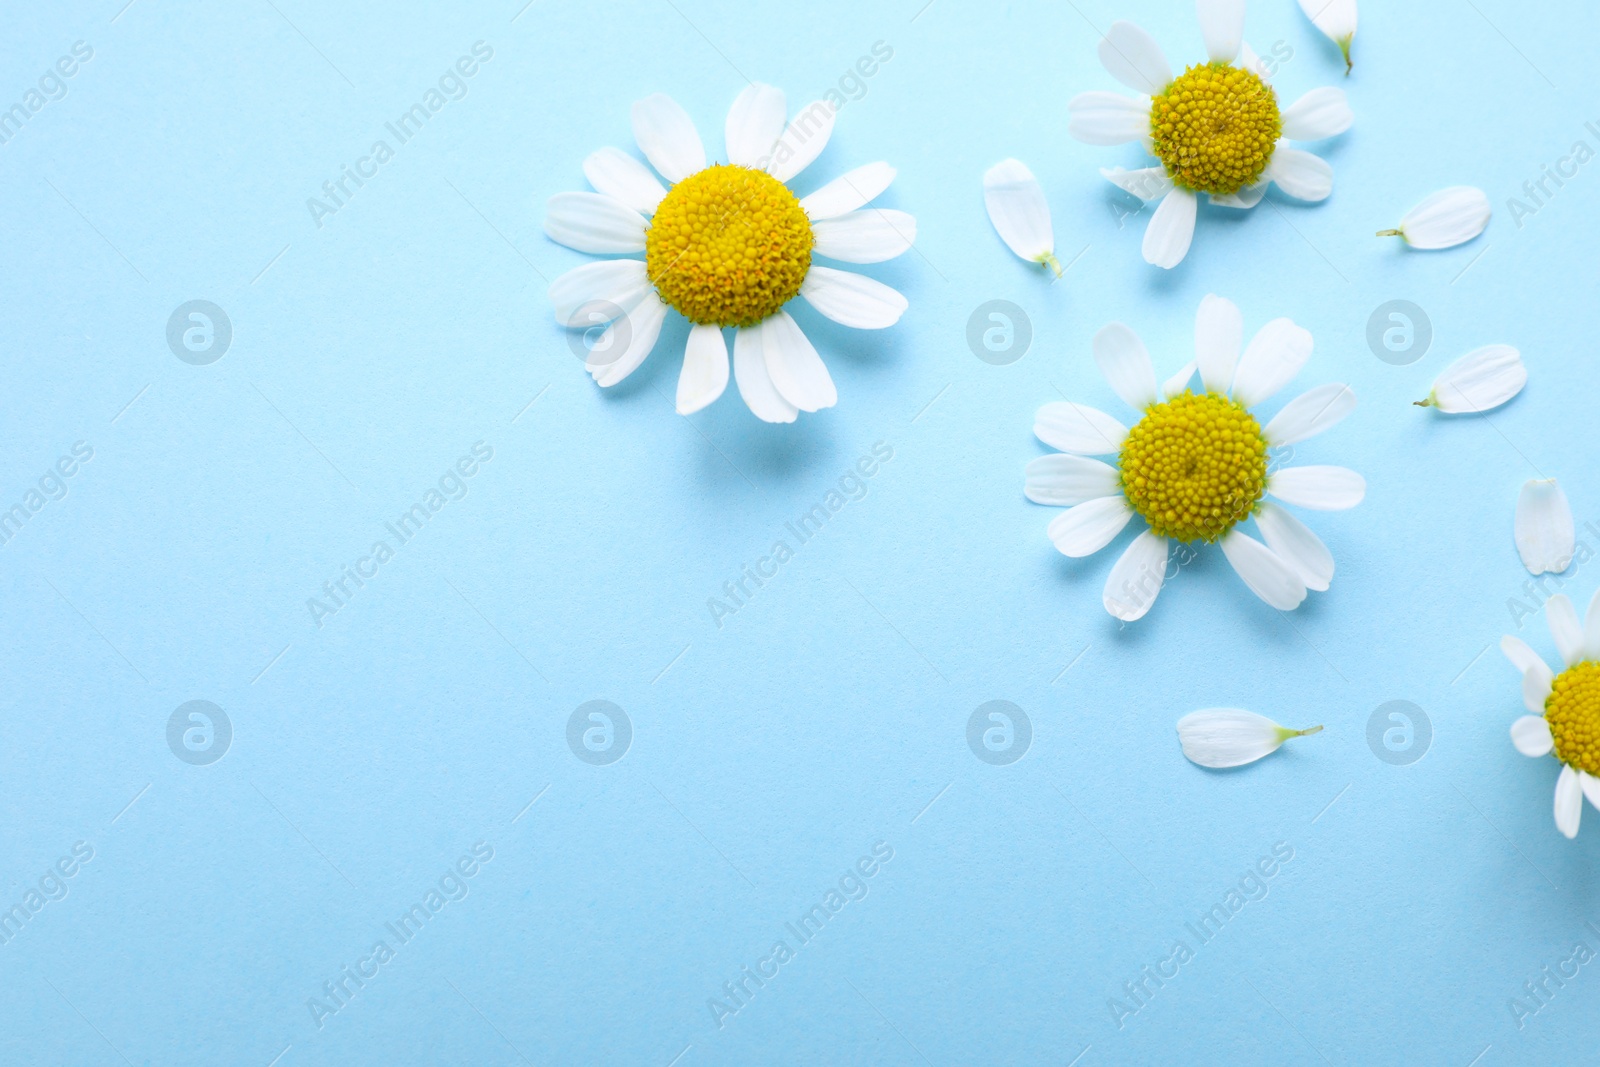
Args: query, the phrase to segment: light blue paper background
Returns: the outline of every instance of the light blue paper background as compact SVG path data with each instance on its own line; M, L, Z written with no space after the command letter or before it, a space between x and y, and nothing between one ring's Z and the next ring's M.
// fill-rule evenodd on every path
M1306 207L1275 194L1247 216L1203 208L1190 258L1169 274L1140 261L1143 216L1096 172L1139 155L1069 141L1065 101L1079 90L1117 88L1094 59L1099 30L1133 17L1180 63L1203 54L1191 4L1175 2L739 4L728 0L418 4L110 2L7 6L0 103L9 106L80 39L95 54L0 151L6 231L0 325L7 355L1 506L10 507L78 440L94 455L0 552L6 610L0 623L0 906L11 907L80 840L94 855L0 952L0 1062L19 1064L680 1064L1547 1063L1593 1055L1600 969L1586 965L1519 1027L1508 1003L1581 942L1600 952L1600 827L1566 842L1551 823L1555 762L1523 760L1506 738L1520 707L1516 678L1494 649L1526 580L1510 539L1515 492L1528 477L1559 476L1581 523L1600 520L1595 454L1597 161L1518 226L1506 202L1600 123L1592 76L1600 13L1579 1L1364 4L1353 77L1290 0L1252 3L1247 39L1292 50L1276 81L1286 101L1319 84L1347 85L1358 124L1320 150L1337 169L1332 200ZM840 405L787 428L758 424L733 393L687 421L672 411L682 322L632 380L602 396L550 318L546 281L585 260L542 236L546 197L583 186L581 159L607 143L630 149L629 102L663 90L688 108L716 157L726 108L748 77L785 87L794 105L831 89L879 41L892 48L799 190L879 158L900 168L885 203L918 216L917 252L867 272L904 290L912 306L896 329L856 334L797 310L838 382ZM1138 329L1166 372L1190 357L1194 308L1212 290L1240 303L1249 329L1286 314L1314 332L1317 354L1296 385L1349 381L1360 409L1295 457L1363 470L1368 500L1352 513L1307 516L1339 560L1334 587L1286 618L1253 599L1214 549L1183 570L1145 621L1123 632L1099 606L1113 552L1068 562L1044 538L1052 514L1021 497L1035 408L1062 395L1117 410L1088 355L1089 338L1112 318ZM983 216L979 175L1014 154L1043 179L1069 274L1060 284L1009 255ZM1243 772L1213 776L1180 758L1174 720L1216 704L1328 729ZM494 458L335 615L314 626L305 603L480 440ZM1532 372L1525 394L1488 418L1445 419L1409 406L1450 359L1491 341L1518 345ZM494 56L343 208L315 226L306 205L479 40ZM706 605L878 442L894 455L738 614L714 624ZM494 858L341 1009L315 1026L308 1004L479 841ZM894 859L721 1028L708 1007L878 841ZM1372 237L1430 190L1465 182L1488 190L1497 215L1475 245L1427 256ZM968 350L968 316L992 298L1025 308L1035 340L1019 363L993 367ZM221 361L193 367L167 349L167 317L193 298L221 305L235 334ZM1420 362L1394 367L1368 350L1367 318L1392 298L1424 307L1435 336ZM634 738L620 762L591 767L567 748L567 718L591 698L625 708ZM1032 748L1010 767L980 763L965 741L974 708L1013 700L1032 720ZM232 748L210 767L181 763L167 747L168 716L194 698L226 709ZM1366 723L1387 700L1412 700L1432 721L1432 749L1408 767L1375 758ZM1185 930L1279 842L1295 856L1207 945ZM1194 956L1119 1028L1107 1005L1178 937ZM1583 605L1597 582L1583 566L1566 588ZM1540 614L1519 631L1553 659Z

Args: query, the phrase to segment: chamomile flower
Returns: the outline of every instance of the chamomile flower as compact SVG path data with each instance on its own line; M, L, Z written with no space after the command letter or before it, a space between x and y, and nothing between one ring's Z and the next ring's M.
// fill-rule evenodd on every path
M1297 200L1322 201L1332 193L1332 168L1322 158L1290 146L1289 141L1315 141L1343 133L1354 120L1342 89L1315 88L1286 109L1281 108L1265 67L1243 40L1244 0L1197 0L1198 15L1209 59L1174 76L1162 49L1146 31L1127 21L1115 22L1098 47L1099 59L1113 77L1142 95L1132 99L1113 92L1082 92L1069 103L1069 134L1087 144L1110 146L1140 141L1160 165L1137 170L1101 169L1106 178L1144 201L1161 200L1144 233L1143 256L1151 264L1171 269L1184 259L1192 241L1201 192L1214 204L1243 210L1257 206L1271 182Z
M1094 337L1094 358L1113 389L1140 416L1131 429L1112 416L1073 401L1048 403L1038 411L1034 431L1042 442L1062 452L1037 458L1026 467L1025 494L1033 502L1068 508L1050 523L1048 537L1065 556L1086 557L1107 546L1136 515L1147 524L1112 568L1102 596L1107 612L1126 622L1142 618L1150 609L1166 577L1170 543L1217 543L1246 586L1279 611L1297 608L1310 590L1327 590L1335 565L1324 543L1278 502L1315 510L1343 510L1363 499L1366 485L1360 474L1339 466L1303 466L1269 470L1269 449L1302 442L1334 426L1355 408L1355 396L1346 384L1319 385L1286 404L1265 426L1253 412L1285 386L1311 357L1312 335L1284 317L1262 327L1240 356L1244 324L1237 306L1211 294L1200 305L1196 326L1196 359L1160 387L1147 348L1128 326L1113 322ZM1250 537L1239 527L1253 516L1263 540ZM1090 457L1114 454L1115 466ZM1197 369L1201 391L1188 388Z
M828 103L815 102L786 124L786 96L771 86L752 84L736 97L725 123L727 162L709 164L698 132L684 108L660 93L633 104L632 123L637 146L670 188L630 154L604 147L584 160L584 173L597 192L558 193L549 202L545 228L549 237L577 251L600 255L643 253L643 259L615 259L585 264L558 278L549 288L557 319L565 326L588 329L607 323L585 364L600 387L616 385L635 370L654 348L669 309L691 322L675 404L679 414L693 414L721 396L729 381L729 353L723 330L735 327L731 375L751 412L767 422L794 422L800 411L813 412L834 405L838 394L827 368L785 306L798 295L829 319L853 328L878 329L895 324L908 305L901 293L874 279L814 262L814 257L861 264L887 261L907 251L915 241L916 220L904 212L866 207L891 184L896 170L881 161L852 170L800 199L786 185L819 156L831 137L836 112Z
M1549 627L1565 667L1554 672L1535 651L1519 638L1507 635L1500 645L1509 662L1521 673L1524 705L1531 714L1518 718L1510 728L1512 741L1518 752L1535 758L1553 754L1562 765L1554 790L1554 815L1557 828L1569 839L1577 835L1584 796L1600 808L1600 692L1600 593L1590 603L1582 624L1569 597L1559 593L1550 597L1545 607Z

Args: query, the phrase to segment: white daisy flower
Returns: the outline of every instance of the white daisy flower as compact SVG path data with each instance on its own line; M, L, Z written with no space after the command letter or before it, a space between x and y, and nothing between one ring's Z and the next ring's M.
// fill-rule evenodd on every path
M1136 334L1120 322L1106 327L1093 339L1094 357L1115 393L1141 416L1131 430L1110 415L1072 401L1047 404L1038 411L1034 432L1042 442L1065 453L1038 457L1026 469L1025 494L1033 502L1068 508L1049 525L1048 537L1068 557L1086 557L1107 546L1137 514L1147 524L1112 568L1102 599L1109 613L1125 622L1142 618L1152 606L1166 575L1169 541L1217 543L1248 588L1279 611L1296 608L1311 590L1326 591L1334 572L1334 560L1322 541L1278 502L1315 510L1343 510L1363 499L1366 485L1360 474L1339 466L1302 466L1268 472L1268 449L1299 443L1334 426L1353 410L1357 400L1347 384L1317 386L1288 403L1264 428L1251 411L1271 398L1297 374L1313 352L1312 335L1285 317L1266 324L1242 352L1243 320L1238 307L1212 294L1201 302L1196 325L1196 360L1159 388L1150 356ZM1237 528L1252 515L1264 540L1257 540ZM1197 369L1203 386L1198 394L1187 387ZM1116 466L1088 457L1115 454Z
M750 411L767 422L793 422L800 411L813 412L834 405L837 392L823 361L784 306L798 294L826 317L852 328L877 329L895 324L908 306L900 292L863 275L813 263L813 255L850 263L880 263L908 251L916 236L915 218L905 212L867 207L893 181L895 169L881 162L854 169L800 200L786 185L819 156L831 136L836 113L828 103L815 102L786 124L785 93L770 86L752 83L734 101L724 128L728 164L709 164L699 135L687 113L668 96L656 94L632 105L632 122L637 146L671 188L630 155L614 148L602 148L584 161L584 173L597 192L560 193L550 199L544 228L551 238L577 251L605 255L645 254L643 259L617 259L586 264L558 278L549 289L556 316L564 326L588 329L608 322L585 366L601 387L616 385L635 370L655 346L669 308L692 322L675 402L679 414L690 415L720 397L729 380L729 352L722 329L734 326L733 378Z
M1568 839L1577 836L1583 796L1600 808L1600 734L1600 593L1590 601L1583 624L1566 594L1555 594L1545 603L1546 617L1565 668L1556 673L1524 642L1515 636L1504 636L1500 645L1509 662L1521 673L1524 704L1530 714L1517 719L1510 728L1514 747L1524 755L1538 757L1553 754L1563 764L1554 792L1555 825Z
M1254 52L1243 42L1244 0L1196 0L1209 60L1175 77L1159 45L1143 29L1126 21L1115 22L1098 47L1099 59L1113 77L1142 95L1131 99L1116 93L1096 91L1079 94L1069 104L1069 134L1085 143L1104 146L1141 142L1161 165L1138 170L1102 169L1104 177L1145 201L1161 200L1147 227L1142 250L1147 263L1171 269L1184 259L1192 240L1200 192L1208 194L1213 204L1247 210L1260 202L1270 182L1297 199L1320 202L1332 193L1332 168L1320 157L1288 146L1290 141L1314 141L1338 135L1351 127L1354 119L1342 89L1327 87L1312 90L1287 109L1280 109L1277 97Z
M1548 572L1557 573L1565 571L1573 562L1576 546L1575 520L1566 495L1555 479L1530 480L1522 487L1515 512L1514 539L1520 556L1527 570L1535 576Z
M1469 186L1455 186L1431 194L1405 215L1398 227L1376 232L1379 237L1400 236L1410 247L1426 250L1436 250L1454 247L1476 238L1487 226L1492 214L1492 208L1486 194L1480 189Z
M1357 0L1298 0L1301 9L1320 31L1339 47L1346 63L1348 76L1352 67L1351 48L1358 22Z
M1528 375L1518 349L1498 343L1475 350L1448 365L1436 379L1428 397L1421 401L1414 402L1414 406L1433 407L1446 414L1481 413L1505 404L1519 393L1526 384Z
M1179 720L1177 724L1181 747L1187 759L1201 766L1217 769L1233 768L1253 762L1273 753L1287 740L1297 737L1314 735L1324 729L1320 725L1301 730L1288 729L1261 715L1238 709L1210 709L1192 713Z

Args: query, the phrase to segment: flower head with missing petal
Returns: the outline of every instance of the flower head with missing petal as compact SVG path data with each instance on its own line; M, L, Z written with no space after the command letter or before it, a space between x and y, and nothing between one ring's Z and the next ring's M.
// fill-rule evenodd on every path
M708 165L704 147L690 117L671 98L658 94L635 103L631 117L639 148L670 188L634 157L615 148L600 149L586 160L582 169L597 192L557 194L549 203L544 229L552 239L581 252L618 255L643 252L644 259L616 259L585 264L558 278L549 288L558 323L570 328L606 327L585 364L601 387L616 385L635 370L655 347L669 308L692 323L675 399L679 414L690 415L720 397L731 378L725 328L735 328L731 374L751 411L766 422L785 422L835 404L838 394L825 364L784 306L799 295L825 317L855 329L879 329L895 324L908 305L903 295L871 277L814 263L815 257L862 264L890 260L912 247L916 221L905 212L867 207L892 181L896 171L885 163L870 164L843 175L801 199L786 185L819 155L832 135L834 107L818 101L786 123L785 94L770 86L752 84L737 96L725 122L728 163Z
M1196 0L1209 60L1174 76L1162 49L1145 31L1129 22L1115 22L1100 44L1098 57L1113 77L1142 95L1134 99L1099 90L1080 94L1069 103L1069 134L1086 143L1105 146L1139 142L1158 159L1159 166L1130 171L1119 168L1101 170L1106 179L1145 201L1160 201L1147 227L1142 250L1147 263L1171 269L1185 258L1192 241L1200 193L1219 206L1248 210L1259 203L1271 183L1298 200L1321 201L1332 193L1332 169L1321 157L1290 147L1289 141L1315 141L1341 134L1354 123L1342 89L1314 88L1288 108L1281 108L1266 67L1243 41L1244 0Z
M1582 623L1569 597L1558 592L1546 601L1546 617L1564 667L1557 673L1521 638L1504 636L1500 649L1522 677L1522 695L1528 714L1512 722L1510 732L1514 747L1529 757L1555 756L1562 766L1554 789L1554 817L1557 828L1565 837L1574 838L1578 833L1584 796L1600 808L1600 593L1591 600Z
M1037 503L1068 508L1051 523L1047 534L1061 553L1082 558L1103 549L1138 515L1148 528L1134 539L1111 570L1102 599L1108 613L1126 622L1148 613L1165 579L1170 544L1216 543L1249 589L1278 610L1295 609L1311 590L1328 589L1335 563L1323 542L1279 503L1312 509L1341 510L1358 504L1366 492L1362 476L1343 467L1308 466L1269 470L1269 449L1300 443L1334 426L1355 408L1355 394L1344 384L1319 385L1290 402L1263 426L1254 411L1290 381L1312 354L1312 336L1286 318L1267 323L1245 348L1241 311L1228 300L1212 295L1203 300L1196 321L1196 359L1160 387L1149 355L1136 333L1118 322L1105 327L1094 339L1094 358L1116 394L1141 416L1130 429L1112 416L1071 401L1047 404L1038 413L1034 433L1061 453L1036 458L1026 468L1025 496ZM1238 528L1253 518L1263 540L1257 540ZM1115 454L1116 466L1090 457ZM1197 369L1202 388L1189 389Z

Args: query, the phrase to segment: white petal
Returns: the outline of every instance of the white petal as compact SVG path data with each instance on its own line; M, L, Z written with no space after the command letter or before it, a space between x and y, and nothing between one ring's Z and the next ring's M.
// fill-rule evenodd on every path
M1234 529L1219 541L1224 554L1240 577L1254 593L1270 606L1281 611L1293 610L1303 602L1307 594L1307 587L1288 564L1264 544Z
M1310 358L1314 347L1313 335L1287 318L1279 318L1268 323L1255 335L1241 358L1233 380L1233 398L1248 409L1268 400L1293 378Z
M1217 206L1245 210L1254 208L1262 200L1270 185L1270 179L1265 178L1253 185L1244 187L1235 193L1226 195L1209 194L1210 202Z
M816 101L801 110L789 124L777 143L771 161L765 166L769 174L781 182L788 182L799 174L816 159L827 145L834 127L836 113L832 105L823 101Z
M1050 539L1063 555L1079 558L1091 555L1110 543L1130 521L1134 513L1124 497L1120 494L1093 499L1069 508L1050 523L1047 531Z
M1112 569L1103 592L1103 604L1112 616L1127 622L1135 621L1143 617L1152 607L1164 581L1168 555L1168 541L1146 529L1132 541Z
M1121 83L1142 93L1153 96L1160 94L1173 79L1171 68L1160 47L1148 33L1136 25L1126 21L1116 21L1097 47L1099 58L1109 73Z
M1584 650L1584 659L1600 660L1600 590L1597 590L1590 602L1586 611Z
M1354 117L1343 90L1336 87L1319 87L1309 91L1282 113L1282 137L1297 141L1313 141L1331 137L1344 132L1352 126Z
M1510 730L1511 739L1517 751L1526 756L1537 757L1548 755L1553 749L1553 739L1546 720L1540 715L1529 715L1520 717L1512 723Z
M837 401L837 392L824 363L800 327L787 312L781 309L762 323L762 338L768 375L781 396L802 411L813 412L833 406Z
M1049 207L1041 185L1026 166L1016 159L1006 159L990 168L983 176L984 201L990 221L1001 238L1016 255L1029 262L1043 262L1054 250L1053 226Z
M1357 0L1298 0L1302 10L1326 36L1340 46L1347 63L1347 74L1350 64L1350 45L1357 28Z
M1554 797L1554 815L1557 828L1565 836L1570 839L1575 838L1578 832L1581 816L1583 795L1578 773L1571 765L1564 765L1556 785Z
M1197 315L1195 333L1196 364L1206 391L1226 395L1232 387L1243 339L1243 319L1239 309L1232 301L1209 293L1201 302Z
M801 200L799 204L813 222L827 219L860 209L887 189L896 175L896 169L884 162L876 162L859 167L835 179Z
M1170 270L1184 259L1192 242L1198 203L1197 195L1185 189L1175 188L1162 199L1148 224L1142 246L1143 255L1147 263Z
M1135 411L1142 412L1157 401L1157 385L1153 364L1143 342L1133 330L1118 321L1101 329L1095 336L1092 343L1093 356L1102 373L1118 396Z
M1583 660L1584 633L1571 600L1565 594L1557 593L1549 598L1545 603L1546 618L1556 646L1566 665L1571 666Z
M1428 250L1450 248L1472 240L1484 231L1492 215L1492 209L1487 195L1479 188L1459 185L1431 194L1409 212L1400 223L1398 234L1412 247Z
M1321 158L1311 153L1289 147L1281 140L1273 153L1264 177L1275 183L1286 193L1298 199L1311 202L1323 201L1331 194L1333 186L1333 173L1331 165Z
M1099 146L1114 146L1140 141L1151 134L1150 102L1148 98L1129 98L1119 93L1104 91L1088 91L1074 97L1068 102L1069 121L1067 129L1068 135L1083 143Z
M610 321L618 315L630 312L652 289L644 262L631 259L615 259L585 263L561 275L550 285L548 293L557 321L564 326L586 328Z
M1129 430L1114 418L1094 408L1068 401L1046 403L1037 411L1034 432L1043 443L1061 451L1082 455L1103 455L1118 452Z
M698 324L692 327L686 347L684 362L679 376L676 398L676 411L682 415L690 415L702 409L722 395L729 381L729 358L725 339L721 328L714 325Z
M1507 345L1491 345L1476 350L1452 363L1436 378L1430 396L1423 406L1435 406L1444 413L1483 412L1502 405L1517 395L1526 384L1527 372L1518 351Z
M1583 794L1589 801L1591 806L1600 809L1600 780L1584 771L1579 771L1578 773Z
M908 306L908 300L896 290L874 279L858 274L813 264L810 268L799 293L824 316L843 325L859 329L874 329L885 328L897 322Z
M1565 493L1555 479L1527 481L1522 487L1515 511L1514 536L1519 555L1528 571L1535 575L1566 570L1573 560L1576 542L1574 518Z
M670 97L657 93L634 103L631 110L632 127L638 147L660 174L675 183L707 167L705 152L696 128L685 110Z
M1239 54L1242 42L1245 12L1245 0L1197 0L1197 12L1209 59L1232 64Z
M652 351L659 337L667 309L665 305L654 292L649 292L633 312L614 321L592 348L586 360L586 368L601 387L610 387L621 381L634 371Z
M1101 168L1100 172L1102 176L1125 191L1147 202L1162 198L1174 188L1173 183L1162 166L1130 170L1121 167Z
M730 163L747 167L760 167L770 156L779 137L784 130L786 115L786 99L782 89L759 83L752 83L739 93L729 111L725 125L725 146Z
M1257 75L1264 83L1271 84L1272 78L1272 71L1266 62L1261 59L1247 41L1241 41L1239 58L1236 65Z
M1121 493L1120 475L1116 468L1098 460L1074 455L1057 453L1038 457L1028 463L1025 474L1025 497L1036 503L1054 506L1073 507L1091 500L1116 496Z
M1356 397L1350 386L1340 383L1330 383L1309 390L1288 403L1268 424L1262 432L1269 443L1275 447L1295 444L1322 433L1347 417L1356 408Z
M1344 510L1355 506L1361 502L1365 493L1365 479L1358 473L1343 467L1333 466L1304 466L1281 469L1269 477L1268 493L1287 503L1314 510Z
M1528 668L1523 674L1522 693L1524 704L1528 711L1542 715L1553 687L1554 672L1540 660Z
M911 248L915 240L917 230L915 218L906 212L890 209L870 208L848 213L814 223L815 253L830 258L853 263L876 263L895 258Z
M1196 361L1191 360L1173 376L1165 382L1162 388L1163 396L1169 399L1179 395L1188 390L1197 368Z
M1301 735L1301 731L1290 730L1265 717L1244 710L1220 708L1194 712L1180 719L1176 725L1185 757L1198 765L1218 769L1236 767L1256 761L1277 750L1286 739Z
M666 190L648 168L631 156L617 148L608 147L597 150L584 161L583 168L585 175L596 190L613 198L641 214L652 214L666 194Z
M1292 569L1301 582L1310 590L1327 591L1336 568L1333 557L1322 541L1308 528L1286 510L1267 500L1261 504L1255 518L1267 546Z
M796 420L799 410L778 392L767 372L762 335L771 318L753 326L740 328L735 335L734 350L734 375L739 392L752 413L764 421L774 423L790 423Z
M1542 659L1524 641L1512 635L1504 635L1500 644L1501 651L1521 676L1537 664L1542 664Z
M567 192L554 195L548 202L544 228L550 238L574 250L594 254L630 253L644 250L647 222L641 214L610 196L587 192Z

